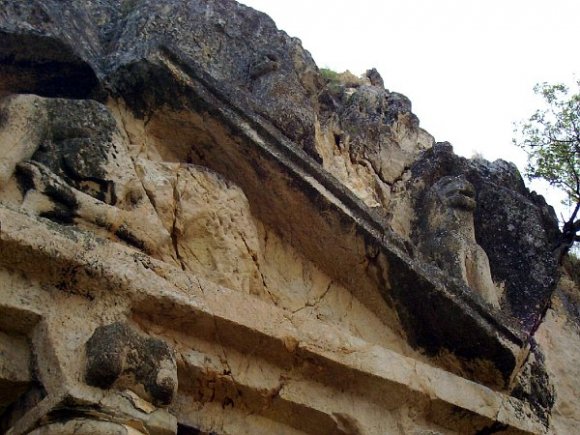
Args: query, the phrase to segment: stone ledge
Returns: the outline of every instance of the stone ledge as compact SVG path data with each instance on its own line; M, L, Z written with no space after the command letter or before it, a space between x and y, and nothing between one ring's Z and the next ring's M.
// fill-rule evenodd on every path
M262 343L257 357L273 359L276 366L290 366L298 354L301 360L313 361L319 368L320 382L324 383L324 377L346 376L353 379L373 379L381 389L391 392L402 389L406 394L422 396L439 403L447 410L461 409L469 415L477 415L490 423L498 421L524 433L541 433L543 428L524 403L483 386L377 346L373 346L337 328L316 320L296 323L285 311L245 294L216 286L123 246L98 238L86 232L56 225L43 219L37 219L0 207L2 234L0 241L0 264L31 273L42 265L43 283L59 282L65 272L71 284L67 291L97 298L102 294L116 294L131 301L136 317L147 317L150 322L186 330L202 338L212 337L218 329L224 346L234 348L252 343ZM307 401L305 394L297 394L291 400L321 412L328 412ZM237 306L235 311L228 306Z
M121 82L125 87L131 78L138 84L140 73L179 89L180 99L163 101L145 91L140 93L138 101L127 101L129 107L147 105L148 124L158 123L199 132L212 138L215 143L199 145L204 158L197 162L230 178L243 189L257 217L292 240L293 245L328 274L350 289L362 303L372 310L378 298L384 299L393 307L392 312L380 318L395 329L402 325L409 341L434 356L445 349L458 356L478 382L490 382L485 379L478 379L475 358L491 361L503 378L493 386L505 388L520 362L527 337L505 317L489 308L469 289L446 278L442 272L428 266L418 259L386 227L385 223L352 193L267 121L254 113L235 90L222 88L187 56L173 54L174 48L164 48L145 60L119 68L114 76L108 78L113 88ZM131 88L117 89L120 95L132 94ZM362 265L370 264L371 271ZM194 119L185 114L196 114Z

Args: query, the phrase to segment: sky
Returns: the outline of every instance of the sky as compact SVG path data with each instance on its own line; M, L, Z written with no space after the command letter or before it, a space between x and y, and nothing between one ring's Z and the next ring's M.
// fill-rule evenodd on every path
M387 89L404 94L412 100L414 113L419 117L422 126L439 141L451 141L457 154L470 157L477 153L489 160L500 158L514 162L523 171L527 156L512 144L514 122L525 120L541 105L541 100L533 94L533 86L541 81L572 83L580 74L580 0L280 0L240 0L245 4L270 15L279 28L300 39L319 67L327 67L337 71L349 70L358 75L374 66L381 73ZM533 185L535 189L548 196L548 203L558 205L557 192L545 191L541 185Z

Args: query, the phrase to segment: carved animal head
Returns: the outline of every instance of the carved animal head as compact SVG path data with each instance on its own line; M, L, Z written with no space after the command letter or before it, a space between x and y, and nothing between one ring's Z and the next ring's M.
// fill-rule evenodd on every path
M469 211L473 211L476 205L475 196L475 190L473 185L462 176L445 176L436 182L431 189L444 206Z
M441 178L431 186L424 199L423 213L424 211L423 230L429 233L436 231L456 231L470 235L473 231L473 213L476 206L474 186L462 176L446 176Z
M106 389L131 390L142 398L158 406L167 406L172 402L177 390L177 371L175 358L171 349L161 340L142 335L125 323L116 323L97 328L87 343L86 348L87 363L86 370L86 381L90 385Z

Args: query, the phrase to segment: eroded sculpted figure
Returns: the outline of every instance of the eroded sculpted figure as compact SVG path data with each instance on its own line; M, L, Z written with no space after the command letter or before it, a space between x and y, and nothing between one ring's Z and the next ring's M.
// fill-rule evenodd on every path
M497 308L500 304L499 291L492 280L488 258L485 252L475 239L474 218L474 212L476 205L474 186L462 176L445 176L436 182L427 193L425 200L425 216L422 240L420 244L420 249L423 254L440 268L453 277L461 280L488 303Z
M91 100L48 99L31 95L14 95L0 99L0 187L3 202L19 205L20 209L63 224L80 226L101 236L121 241L154 257L205 277L221 285L246 292L261 292L262 283L257 264L258 239L247 201L241 189L207 168L178 162L153 161L134 153L107 107Z

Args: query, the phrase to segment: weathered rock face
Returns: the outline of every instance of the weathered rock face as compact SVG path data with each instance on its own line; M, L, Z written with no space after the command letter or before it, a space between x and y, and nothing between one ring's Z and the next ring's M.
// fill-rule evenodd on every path
M541 352L544 358L544 367L553 387L553 395L554 405L551 413L554 433L574 433L577 427L578 417L578 407L576 400L580 379L577 362L580 349L578 338L580 331L580 318L578 308L580 304L578 289L579 284L578 278L572 279L569 274L565 273L560 281L552 299L552 305L548 309L543 322L539 327L536 337L538 352ZM542 388L542 396L546 397L546 389Z
M370 207L388 208L392 193L399 189L405 172L410 166L420 151L427 149L432 145L433 139L428 133L419 128L419 120L411 111L411 103L405 96L385 89L381 78L376 70L369 70L365 79L358 79L347 72L331 78L319 94L320 107L317 149L322 158L323 167L329 171L348 187Z
M545 314L558 278L551 248L558 228L545 202L527 191L513 166L462 159L421 129L407 97L388 91L376 69L359 78L347 73L330 77L321 73L299 41L278 30L268 17L232 1L31 1L0 1L0 430L11 434L102 433L365 433L540 433L570 430L579 414L572 401L576 385L569 367L578 355L576 330L562 319L571 318L577 290L566 277L559 282L554 305Z
M411 169L412 175L400 206L409 199L419 208L426 192L426 186L430 186L443 176L464 176L475 188L477 205L474 211L474 231L477 242L484 250L489 258L493 281L503 289L502 309L506 311L520 323L523 330L529 333L534 331L548 304L557 279L557 269L553 251L557 237L557 222L553 209L547 205L543 198L527 190L515 166L506 162L498 161L491 163L479 160L470 160L454 155L450 144L443 143L436 145L415 162ZM421 232L411 233L410 237L419 243ZM425 213L418 212L419 216L427 217Z
M475 198L475 188L462 176L446 176L439 179L429 190L425 196L423 208L424 212L423 227L421 233L418 237L418 243L420 251L440 268L453 277L460 280L495 308L499 308L500 290L495 287L491 275L489 263L486 253L476 242L473 214L476 205Z
M148 337L142 337L129 326L119 323L115 323L97 328L86 344L86 353L87 363L85 377L87 384L105 389L113 388L123 390L129 390L155 405L162 406L168 405L173 401L177 386L177 372L175 358L171 350L164 341L158 340Z
M148 113L153 106L178 102L171 90L160 88L165 77L149 61L163 48L179 55L179 61L219 82L223 93L235 92L254 110L280 128L296 143L314 153L314 129L316 114L316 95L322 83L310 55L302 48L299 41L278 31L271 19L233 1L183 1L161 2L145 0L96 0L68 2L65 12L60 1L37 2L31 7L15 1L2 1L3 46L0 50L6 84L15 83L19 92L34 92L45 96L88 97L105 98L104 88L121 93L141 115ZM149 88L147 92L142 92L142 86Z

